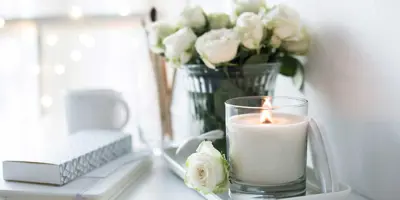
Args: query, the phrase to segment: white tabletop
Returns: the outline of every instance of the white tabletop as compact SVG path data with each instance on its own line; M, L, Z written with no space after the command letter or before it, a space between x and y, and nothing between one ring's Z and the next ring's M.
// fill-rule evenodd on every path
M181 179L170 171L169 170L166 165L163 164L163 160L160 158L155 158L154 161L153 167L148 174L144 175L138 183L132 186L125 191L117 200L154 200L158 199L175 200L204 200L204 198L195 191L190 189L186 187Z
M193 190L186 187L181 179L170 171L169 170L160 157L155 157L153 167L145 174L141 177L139 181L126 189L116 200L154 200L158 199L160 200L164 199L169 200L204 200L203 197ZM367 200L353 193L352 193L348 199L349 200ZM5 199L0 197L0 200L7 200ZM25 199L29 200L29 198Z
M163 164L163 160L159 158L154 159L154 163L153 167L150 172L142 177L140 181L136 184L127 189L117 200L151 200L162 199L171 200L204 200L204 198L196 192L186 187L181 179L170 171L169 170L166 165ZM349 200L367 200L353 193L350 196Z

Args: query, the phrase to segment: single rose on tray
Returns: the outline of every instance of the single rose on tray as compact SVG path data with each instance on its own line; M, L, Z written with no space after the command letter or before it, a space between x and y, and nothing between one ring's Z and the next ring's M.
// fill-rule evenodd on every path
M200 144L195 153L189 156L186 162L186 166L185 183L187 186L205 194L212 193L222 193L228 190L229 182L229 169L228 163L224 156L219 151L215 149L210 141L205 141Z

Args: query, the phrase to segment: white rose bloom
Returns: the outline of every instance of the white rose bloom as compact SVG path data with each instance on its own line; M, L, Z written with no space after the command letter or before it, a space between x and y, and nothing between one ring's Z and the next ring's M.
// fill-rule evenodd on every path
M298 35L294 38L292 38L286 41L284 41L282 45L284 49L285 49L289 52L300 55L303 55L308 53L308 51L310 44L310 38L305 28L302 28L302 29Z
M207 16L207 17L209 24L210 29L216 29L227 28L232 25L231 24L231 23L229 15L228 15L224 13L212 13L208 15Z
M281 45L288 51L297 54L303 54L308 51L309 43L309 39L308 34L304 28L301 23L300 16L296 11L285 5L282 4L277 6L266 15L263 18L263 22L266 27L274 32L270 43L273 47L277 48L277 44Z
M173 34L167 37L163 40L163 43L165 47L165 56L169 65L173 67L179 67L183 64L187 63L191 58L192 57L193 47L197 37L191 29L187 27L186 27L179 30Z
M207 20L203 10L200 6L189 6L191 7L187 7L181 12L179 20L179 24L182 26L190 27L194 30L197 31L201 31L205 28Z
M210 141L203 141L199 146L196 152L189 156L186 162L186 166L187 168L185 176L185 182L188 187L193 188L197 190L206 194L211 192L216 193L222 193L226 191L228 187L228 164L224 157L222 156L220 152L215 149Z
M284 4L280 4L276 6L271 10L265 13L262 13L262 19L263 23L269 27L269 28L273 28L273 22L279 20L290 21L295 24L299 24L301 23L300 16L295 10Z
M241 41L241 42L246 48L251 49L259 49L264 33L264 26L261 20L261 17L256 14L248 12L244 12L246 13L241 14L237 20L235 29L239 34Z
M235 14L236 16L240 16L242 13L247 12L257 13L262 9L266 7L265 2L265 0L235 0Z
M240 40L237 34L234 30L230 29L219 29L215 30L212 30L204 34L198 38L196 42L195 47L198 53L205 64L210 68L215 69L215 65L231 61L236 56L240 42Z
M282 42L280 38L275 35L273 35L270 40L270 45L275 48L279 48Z
M165 21L159 21L151 24L148 29L149 31L149 41L151 50L155 53L160 54L158 53L163 53L165 49L163 43L163 39L168 36L172 34L176 31L176 28L167 22Z

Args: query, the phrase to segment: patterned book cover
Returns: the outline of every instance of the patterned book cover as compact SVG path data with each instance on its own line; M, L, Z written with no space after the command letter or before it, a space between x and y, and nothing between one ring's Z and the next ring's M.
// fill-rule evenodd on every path
M131 135L118 132L98 130L100 131L87 131L68 136L51 142L47 142L45 146L35 147L24 147L29 154L25 153L21 155L15 155L9 159L3 162L3 178L6 180L28 182L57 185L63 185L99 167L132 151L132 140Z

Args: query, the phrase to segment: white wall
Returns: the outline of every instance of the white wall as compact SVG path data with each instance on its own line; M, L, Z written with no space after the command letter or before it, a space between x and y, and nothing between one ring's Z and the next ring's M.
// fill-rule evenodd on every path
M400 14L397 9L400 5L399 1L383 0L378 1L370 0L355 0L351 1L339 0L333 1L304 0L288 2L297 8L311 29L313 43L309 62L306 68L306 82L305 95L310 101L310 114L322 122L327 129L334 155L341 179L351 184L355 190L372 199L381 200L389 200L398 199L398 188L400 181L398 174L398 167L400 163L400 108L398 104L400 97L398 88L400 84L399 51L396 47L400 44L400 29L396 24L395 17L399 18ZM282 85L277 86L281 93L285 93L291 87Z
M12 25L7 28L0 29L0 56L1 54L0 64L0 129L5 132L14 128L18 127L17 123L28 124L30 119L37 118L39 110L38 103L39 105L39 97L37 92L39 87L39 83L37 79L38 75L38 68L37 64L38 60L37 43L36 39L38 34L35 25L32 23L27 22Z

